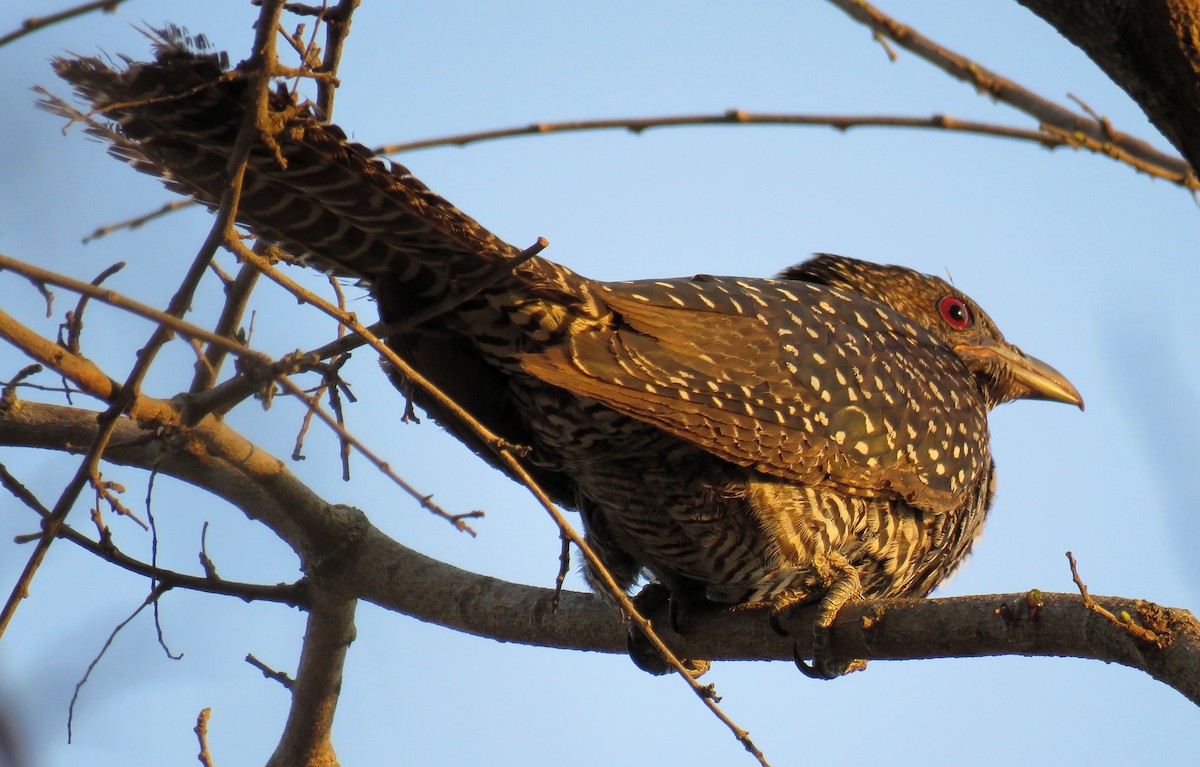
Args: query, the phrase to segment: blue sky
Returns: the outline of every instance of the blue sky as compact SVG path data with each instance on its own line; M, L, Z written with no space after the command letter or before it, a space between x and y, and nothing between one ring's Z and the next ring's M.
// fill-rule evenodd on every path
M398 158L435 189L516 245L548 237L547 256L601 280L713 274L769 275L815 251L829 251L946 274L987 309L1009 339L1068 374L1084 395L1088 411L1029 401L1001 407L991 419L1000 490L985 536L964 569L939 595L1073 589L1063 551L1073 550L1092 590L1194 609L1200 604L1195 476L1198 367L1195 350L1196 204L1187 193L1099 157L996 139L916 131L765 127L711 127L536 137L414 153ZM824 3L474 3L451 0L435 4L366 3L356 16L343 65L335 120L357 141L373 144L551 120L726 111L911 114L1031 123L902 51L893 65L867 32ZM0 701L14 710L38 766L190 763L197 749L191 728L200 709L211 705L210 745L220 767L264 762L288 711L286 693L241 660L249 652L278 669L293 670L305 623L298 611L194 594L172 593L162 605L164 631L181 662L165 659L145 615L131 623L96 669L76 708L74 745L65 745L66 708L74 684L109 633L144 597L146 584L58 543L0 646ZM623 657L509 646L459 634L363 604L335 729L342 764L469 764L754 763L677 679L647 677ZM1196 709L1181 696L1137 671L1085 661L1004 658L885 663L829 684L810 682L784 663L720 663L710 672L728 711L776 765L883 760L894 764L1151 763L1193 750ZM62 137L61 121L33 110L32 84L56 87L47 59L60 51L149 54L133 24L175 22L244 57L256 11L238 0L131 2L112 15L90 16L0 48L6 141L0 143L0 252L88 279L116 259L130 265L108 285L150 302L166 298L212 221L195 209L82 247L91 228L151 210L169 197L157 183L121 166L76 130ZM516 581L549 586L557 570L557 532L526 492L480 464L434 425L401 425L401 401L365 353L344 370L361 402L348 411L350 427L412 481L451 510L487 509L477 540L453 533L356 460L354 483L342 483L332 440L314 432L295 471L328 500L356 505L401 542L456 564ZM911 0L882 7L931 37L1053 99L1073 93L1125 130L1167 147L1130 100L1060 36L1014 2L955 3ZM201 526L209 521L208 550L224 577L273 583L297 578L295 556L235 510L162 479L154 489L163 563L195 573ZM334 329L266 286L257 294L253 344L274 355L328 341ZM94 306L84 338L86 354L120 377L152 329L140 321ZM281 400L267 413L248 403L229 420L275 456L290 455L300 410ZM76 464L69 458L2 449L3 462L49 502ZM0 501L0 584L12 584L28 553L6 541L36 528L26 511ZM168 397L190 381L192 353L178 342L170 347L145 388ZM53 336L39 296L21 279L0 274L4 306ZM150 542L133 524L110 518L120 545L146 557ZM197 322L214 317L220 288L208 283L196 303ZM140 509L146 476L110 469ZM0 32L41 8L0 7ZM0 348L0 379L25 364L19 354ZM372 305L352 290L355 311L370 317ZM87 529L85 508L71 518Z

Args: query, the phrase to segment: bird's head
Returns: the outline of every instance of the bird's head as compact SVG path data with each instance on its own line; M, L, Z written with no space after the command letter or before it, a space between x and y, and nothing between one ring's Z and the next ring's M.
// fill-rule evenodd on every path
M958 355L975 376L990 407L1016 399L1041 399L1075 405L1083 409L1083 398L1068 379L1054 368L1006 341L992 319L970 298L943 279L898 266L882 265L829 254L818 254L809 260L780 272L779 278L820 284L865 297L887 306L914 321L940 339Z

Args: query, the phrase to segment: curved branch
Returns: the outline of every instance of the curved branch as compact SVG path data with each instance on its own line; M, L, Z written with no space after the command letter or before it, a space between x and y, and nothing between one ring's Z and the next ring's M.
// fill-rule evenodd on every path
M52 284L74 291L158 323L161 327L238 355L255 372L233 378L221 385L174 403L136 396L131 399L130 409L148 407L154 410L155 417L179 427L208 416L223 402L238 401L272 380L278 380L282 388L296 395L300 390L284 376L298 371L300 358L290 354L278 361L245 346L234 339L219 335L109 290L40 268L0 253L0 271L9 270L27 277L40 284ZM122 391L121 386L107 377L91 362L42 337L0 309L0 338L8 341L34 359L56 370L94 396L107 402L115 399ZM232 241L230 246L254 264L257 269L303 300L329 312L387 356L396 357L381 342L358 324L353 314L337 309L274 270L260 256ZM387 476L428 511L448 521L460 530L471 531L466 522L473 514L452 514L440 508L393 471L364 445L347 434L320 410L315 410L327 423Z
M324 503L272 458L218 422L203 424L191 433L193 448L164 457L160 445L139 438L145 434L133 421L121 419L106 459L130 466L151 467L221 496L275 531L318 567L322 586L340 594L351 594L418 619L500 641L570 649L617 653L625 651L625 631L619 615L593 594L565 593L554 610L555 590L521 585L463 570L425 556L387 537L356 510ZM838 656L878 659L906 659L1000 655L1069 656L1118 663L1142 670L1200 704L1200 626L1189 612L1118 597L1094 597L1096 602L1114 614L1128 613L1159 636L1161 647L1143 641L1089 609L1079 595L1045 594L1043 606L1031 615L1024 594L856 603L843 609L834 626L834 646ZM773 634L762 611L746 610L696 615L685 637L661 631L678 656L722 660L790 660L793 641ZM92 413L66 407L25 402L0 414L0 445L63 449L63 445L84 444L97 427ZM805 654L814 607L795 609L791 621L798 651ZM668 626L665 615L654 615L656 625Z
M233 596L246 601L271 601L297 607L308 603L306 584L302 581L290 584L269 585L230 581L211 576L196 576L160 568L125 554L109 542L95 542L65 523L59 530L58 536L124 570L153 579L168 589L179 588L205 593ZM52 512L42 504L0 463L0 484L45 520ZM41 422L35 421L30 428L40 428Z
M525 136L604 130L623 130L637 134L653 129L670 127L753 124L766 125L828 126L841 131L863 127L923 128L1004 138L1037 143L1048 149L1067 147L1086 150L1115 160L1153 177L1164 179L1190 190L1200 189L1200 181L1184 161L1153 149L1139 140L1120 134L1122 141L1114 144L1111 134L1100 137L1078 129L1079 121L1094 126L1093 122L1046 101L1055 109L1075 117L1070 129L1062 127L1063 122L1044 121L1036 130L985 122L964 120L940 114L923 117L887 115L818 115L750 113L735 108L720 114L679 115L641 118L615 118L558 122L543 122L514 127L464 133L441 137L381 145L371 150L378 154L392 154L448 146L463 146L480 142Z

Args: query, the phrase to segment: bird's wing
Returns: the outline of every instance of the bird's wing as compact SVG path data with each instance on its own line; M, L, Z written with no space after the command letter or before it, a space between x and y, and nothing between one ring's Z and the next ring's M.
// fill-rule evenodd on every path
M904 316L867 298L804 282L705 277L695 279L601 284L599 295L622 319L612 327L583 333L548 350L523 357L526 371L546 382L599 401L621 413L656 426L725 459L776 476L871 497L899 496L919 508L939 513L960 506L978 471L988 464L986 416L982 396L966 366L944 343Z

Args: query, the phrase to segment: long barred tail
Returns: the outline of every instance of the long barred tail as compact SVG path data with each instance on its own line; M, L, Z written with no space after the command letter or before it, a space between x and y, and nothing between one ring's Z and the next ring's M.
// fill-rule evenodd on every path
M387 341L393 349L498 435L513 444L534 445L529 420L511 400L561 399L569 396L524 374L521 358L543 349L581 328L613 322L612 312L597 296L597 284L539 256L524 261L488 288L455 304L454 300L520 253L412 176L405 167L375 157L367 147L350 142L338 127L322 123L285 88L270 93L268 107L277 148L256 139L249 154L237 218L254 233L334 274L365 280L378 303L382 320L391 322L444 302L453 308ZM142 63L126 59L122 68L95 57L59 58L53 68L106 120L89 121L88 132L108 144L111 154L160 179L170 188L214 208L227 185L226 168L245 113L248 82L203 40L173 29L158 33L154 61ZM412 398L451 432L495 466L495 458L474 432L420 389ZM571 504L576 496L562 474L546 469L556 461L552 454L538 454L529 461L539 482L560 503ZM70 119L80 118L70 105L49 96L40 106Z
M336 274L375 280L381 277L404 283L410 296L436 299L448 292L451 280L469 280L520 253L415 178L403 166L381 160L360 144L352 143L338 127L318 122L310 109L282 87L270 94L269 107L283 164L265 141L253 142L237 219L258 234ZM226 55L209 51L203 37L188 38L177 30L160 31L154 61L115 68L97 57L59 58L53 63L56 72L113 125L94 124L88 131L110 143L110 152L146 173L159 177L172 189L214 207L226 183L226 164L243 117L247 81L229 68ZM550 276L563 279L562 270L536 262L521 271L520 281L535 284ZM72 117L68 106L51 98L40 105L47 110Z

